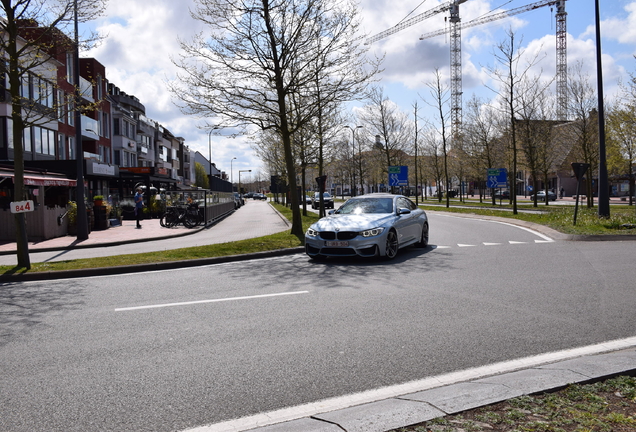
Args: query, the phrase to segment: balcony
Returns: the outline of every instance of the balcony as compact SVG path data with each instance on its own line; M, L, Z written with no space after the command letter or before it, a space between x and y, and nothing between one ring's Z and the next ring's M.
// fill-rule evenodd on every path
M99 140L99 123L98 121L83 115L82 114L81 119L82 138L89 140Z
M80 78L80 93L82 98L90 102L95 102L95 101L93 97L93 87L91 82L81 77Z

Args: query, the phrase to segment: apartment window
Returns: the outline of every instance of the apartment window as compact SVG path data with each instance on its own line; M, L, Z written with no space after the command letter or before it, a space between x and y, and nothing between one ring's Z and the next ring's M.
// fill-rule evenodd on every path
M116 150L113 152L114 160L114 164L117 165L121 166L121 152L120 150Z
M121 134L120 131L120 119L116 118L113 121L113 135L116 136Z
M70 84L74 84L74 53L70 52L69 51L66 55L66 64L67 76L67 80Z
M69 159L73 160L76 159L76 153L75 138L73 137L68 137L68 143L69 155Z
M110 138L110 123L109 121L110 117L108 113L102 113L102 126L101 124L103 136L106 138Z
M13 123L11 118L6 118L7 141L7 143L8 149L13 149L14 147L13 133L12 131Z
M54 89L53 84L47 81L45 81L45 88L46 94L45 101L44 105L49 108L54 108L54 96L55 92Z
M67 159L66 144L66 136L62 134L58 134L57 144L58 150L58 159L63 160Z
M30 89L31 99L34 101L40 101L41 93L41 86L39 78L35 77L36 76L31 76L30 79Z
M62 90L58 90L57 93L57 101L58 117L60 122L64 122L68 119L65 119L65 100L64 93Z
M69 100L68 105L67 117L67 121L68 125L73 126L74 126L75 122L75 118L74 103L72 100Z
M102 78L99 74L97 77L96 83L97 89L97 100L101 100L103 96L102 91Z
M55 156L56 140L55 135L55 131L51 130L46 130L48 134L48 144L49 142L48 150L48 154L51 156Z
M24 74L21 78L21 84L20 93L21 97L26 98L30 98L30 78L28 74Z
M41 128L37 126L33 126L33 152L41 154L42 152L42 137Z
M24 151L29 152L33 152L32 145L31 128L26 128L23 132L23 147Z

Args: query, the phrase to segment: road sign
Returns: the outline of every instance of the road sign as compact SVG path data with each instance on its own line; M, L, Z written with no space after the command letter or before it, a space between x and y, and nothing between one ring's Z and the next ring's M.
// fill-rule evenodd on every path
M585 174L590 165L591 164L583 163L572 163L571 165L577 180L581 180Z
M487 169L487 188L503 188L507 187L507 169L503 168L497 169Z
M408 166L389 166L389 186L408 186Z

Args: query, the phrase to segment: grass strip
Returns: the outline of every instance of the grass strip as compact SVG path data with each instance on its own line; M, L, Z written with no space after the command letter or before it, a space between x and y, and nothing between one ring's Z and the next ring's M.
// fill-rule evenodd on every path
M513 214L511 205L493 205L489 203L481 203L477 201L452 201L450 209L434 201L424 201L421 207L425 210L475 214L489 216L496 216L525 221L547 226L565 234L584 235L636 235L636 210L634 206L618 205L610 206L610 218L599 218L597 208L589 208L580 205L578 209L576 225L574 225L574 206L550 205L541 204L536 207L529 204L518 204L518 214Z

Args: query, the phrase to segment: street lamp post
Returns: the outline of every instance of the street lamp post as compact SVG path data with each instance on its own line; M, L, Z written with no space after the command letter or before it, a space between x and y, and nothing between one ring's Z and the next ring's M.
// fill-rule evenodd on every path
M232 190L233 192L233 160L238 159L235 157L233 157L230 162L231 162L231 171L230 175L231 179Z
M77 0L74 0L74 29L75 45L73 78L75 89L74 95L75 99L75 121L76 169L77 173L76 196L77 214L76 218L77 230L77 240L85 240L89 238L87 211L85 201L84 172L84 162L82 141L81 112L79 108L81 103L80 88L80 74L78 20L78 11Z
M352 132L352 158L354 157L355 153L355 130L358 129L362 128L364 126L355 126L355 128L347 125L343 127L350 129ZM360 180L362 184L362 175L361 152L361 147L359 153L359 168ZM355 184L355 167L354 169L352 189L357 187ZM352 196L354 196L354 192L352 190L351 192Z
M239 175L239 186L238 184L239 189L239 193L241 193L241 180L240 178L241 172L251 172L251 170L240 170L238 171Z
M212 128L208 134L209 138L209 188L211 191L212 187L212 168L211 147L211 135L213 131L218 129L220 129L216 126Z

